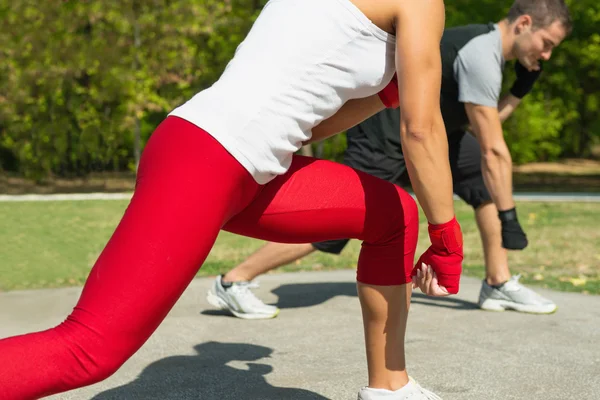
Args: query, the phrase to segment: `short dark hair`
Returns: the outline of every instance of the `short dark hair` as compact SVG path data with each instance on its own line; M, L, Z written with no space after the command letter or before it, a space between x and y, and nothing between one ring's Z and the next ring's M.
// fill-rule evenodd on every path
M532 19L532 24L534 29L544 28L550 25L556 21L559 20L569 35L572 29L572 22L569 10L564 0L515 0L508 13L507 18L510 23L514 22L517 18L523 15L529 15Z

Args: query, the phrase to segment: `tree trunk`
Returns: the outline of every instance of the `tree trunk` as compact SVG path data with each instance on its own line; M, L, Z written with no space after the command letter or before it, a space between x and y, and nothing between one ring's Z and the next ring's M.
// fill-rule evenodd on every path
M324 150L324 146L325 142L326 141L322 140L317 143L316 148L315 157L318 158L322 159L323 158Z
M133 71L135 71L140 67L139 58L138 60L139 53L139 49L141 45L140 29L139 24L137 20L137 14L134 5L134 16L133 20L134 34L134 62ZM141 152L141 123L139 118L136 114L135 122L134 135L134 145L135 167L137 172L140 160Z
M313 157L313 153L312 148L310 144L306 145L301 148L301 154L304 156Z
M141 123L139 118L136 118L135 122L134 135L134 149L135 163L136 173L137 171L139 166L141 155Z

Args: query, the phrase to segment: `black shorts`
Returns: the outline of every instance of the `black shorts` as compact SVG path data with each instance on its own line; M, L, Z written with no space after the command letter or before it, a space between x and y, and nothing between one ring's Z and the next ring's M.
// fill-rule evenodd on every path
M479 144L473 135L462 131L449 134L449 153L454 193L475 209L484 203L491 202L491 197L484 183L481 167L481 152ZM344 154L343 164L347 165L355 169L360 170L405 188L410 186L405 160L401 157L395 159L385 154L372 144L367 137L355 133L347 137L347 148ZM348 243L348 239L325 241L326 242L313 243L313 247L326 253L339 254Z

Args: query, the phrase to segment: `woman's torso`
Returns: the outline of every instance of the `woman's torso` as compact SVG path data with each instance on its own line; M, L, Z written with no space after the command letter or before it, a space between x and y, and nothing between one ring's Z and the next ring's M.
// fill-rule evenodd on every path
M393 36L372 23L366 15L349 0L271 0L267 4L218 81L208 89L202 91L171 113L192 122L212 135L251 173L258 183L263 184L288 170L293 155L311 135L312 128L332 115L349 99L365 97L377 93L390 81L395 69L395 40Z

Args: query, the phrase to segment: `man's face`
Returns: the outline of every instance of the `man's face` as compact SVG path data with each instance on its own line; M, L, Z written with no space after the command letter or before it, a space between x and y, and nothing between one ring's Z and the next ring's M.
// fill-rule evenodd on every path
M530 70L535 70L539 69L539 61L542 60L546 61L550 59L553 49L563 41L566 35L566 29L558 19L545 27L532 29L531 18L528 16L521 16L525 19L519 25L519 20L515 26L516 33L515 48L514 53L521 64Z

